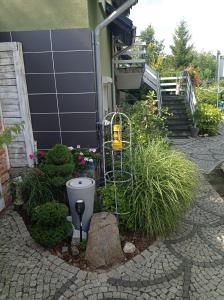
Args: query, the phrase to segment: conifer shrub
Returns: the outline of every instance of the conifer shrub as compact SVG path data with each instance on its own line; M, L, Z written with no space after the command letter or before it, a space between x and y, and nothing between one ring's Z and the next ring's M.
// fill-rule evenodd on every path
M72 226L70 222L65 218L68 214L68 208L64 204L55 202L49 202L36 207L33 211L32 215L32 219L33 225L32 224L31 234L34 240L43 246L47 247L51 247L55 246L61 242L65 239L71 234L72 230Z

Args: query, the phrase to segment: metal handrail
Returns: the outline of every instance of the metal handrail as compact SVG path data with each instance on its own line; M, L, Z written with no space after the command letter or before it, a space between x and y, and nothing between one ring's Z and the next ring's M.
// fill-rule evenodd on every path
M196 109L196 105L197 103L193 87L189 73L186 72L185 74L186 76L186 100L188 103L190 107L191 112L193 119L193 121L195 124L194 115Z
M145 69L145 71L143 77L143 81L152 88L153 88L156 93L158 102L158 108L159 114L161 114L162 102L162 98L160 84L160 78L159 73L152 69L148 66L146 64Z

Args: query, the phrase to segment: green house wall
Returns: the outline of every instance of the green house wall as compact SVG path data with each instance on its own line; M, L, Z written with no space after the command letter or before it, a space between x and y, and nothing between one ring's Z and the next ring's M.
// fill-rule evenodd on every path
M0 32L9 31L37 30L44 29L55 29L78 28L89 28L88 7L88 0L0 0Z

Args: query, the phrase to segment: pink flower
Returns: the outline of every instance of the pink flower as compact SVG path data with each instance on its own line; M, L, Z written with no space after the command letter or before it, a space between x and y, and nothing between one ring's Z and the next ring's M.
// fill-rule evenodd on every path
M30 154L29 157L32 161L34 158L34 154Z
M81 165L85 165L86 163L86 161L85 160L81 160L80 163Z
M42 150L40 150L39 153L40 157L44 157L45 156L45 152Z
M82 161L83 159L83 158L80 154L77 158L77 160Z

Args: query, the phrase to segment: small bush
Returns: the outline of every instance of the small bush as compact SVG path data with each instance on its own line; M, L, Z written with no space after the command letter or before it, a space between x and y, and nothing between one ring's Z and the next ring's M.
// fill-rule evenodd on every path
M165 235L173 230L182 216L186 209L190 207L194 196L197 184L197 168L193 163L186 159L184 155L176 151L170 149L168 145L162 141L153 141L146 146L140 145L134 149L133 158L133 191L131 197L132 212L130 216L129 222L134 226L137 231L142 231L151 236Z
M32 215L32 220L34 223L31 230L31 234L34 240L38 243L44 246L49 247L55 246L61 242L71 234L72 230L72 226L70 222L65 219L68 214L68 208L63 204L54 202L50 202L35 208Z
M205 103L210 104L214 106L216 105L217 101L217 93L214 91L209 91L209 87L205 89L203 88L197 88L195 89L197 101L199 103Z
M40 165L41 170L48 176L55 198L59 198L65 189L65 185L68 180L72 178L72 175L74 170L74 166L73 157L70 150L65 145L57 144L46 154L46 160L41 164ZM59 193L59 197L58 196Z
M25 204L25 208L27 212L28 215L32 215L31 214L34 208L40 205L53 200L53 195L51 191L51 186L48 178L43 172L36 168L33 168L28 171L24 177L22 182L20 185L22 194Z
M197 126L200 130L200 133L203 134L215 135L218 132L221 120L222 120L222 114L219 109L218 109L212 105L203 103L198 105L195 112L195 121Z
M159 115L157 106L157 102L154 98L154 93L149 93L146 100L142 101L138 101L133 105L126 107L126 111L130 118L132 126L133 138L134 143L139 144L137 143L147 144L149 140L166 136L168 131L166 124L166 117L168 114L166 110L163 110L162 116Z
M112 184L107 184L107 185L98 189L98 191L101 195L103 200L104 209L108 212L114 213L116 212L115 193L116 191L117 204L118 212L120 212L119 219L119 226L121 230L133 229L131 224L127 223L130 216L130 209L131 211L130 202L130 190L129 186L119 185L116 186Z
M57 165L61 165L69 163L71 163L72 159L71 151L69 150L68 150L67 146L61 144L57 144L47 153L46 158L46 163L51 164Z

